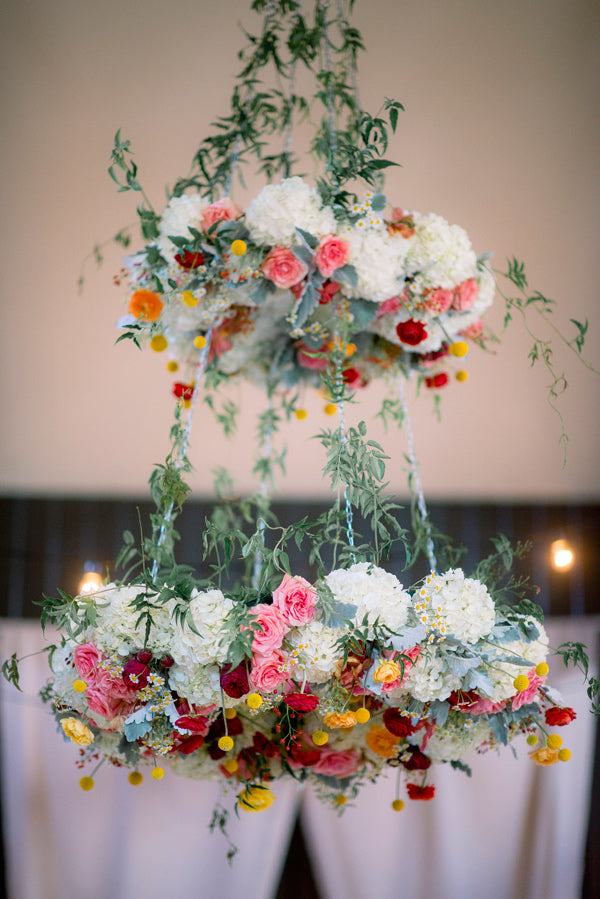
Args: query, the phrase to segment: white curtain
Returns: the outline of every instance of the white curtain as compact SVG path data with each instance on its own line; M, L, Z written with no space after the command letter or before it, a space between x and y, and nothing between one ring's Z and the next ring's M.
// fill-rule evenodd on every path
M472 780L443 766L436 773L436 798L430 802L408 802L401 814L391 811L395 777L365 788L356 803L341 816L320 804L310 790L300 793L293 784L276 784L277 802L263 814L230 815L231 840L240 848L231 868L226 862L227 844L220 835L206 831L219 788L166 775L159 783L147 777L139 788L128 785L125 770L102 766L93 791L84 794L78 786L80 774L74 764L78 752L57 736L53 719L35 697L47 674L45 656L35 656L21 663L23 695L4 683L1 690L3 819L10 899L125 899L135 895L160 899L170 895L223 899L236 895L265 899L275 895L297 808L322 899L398 899L523 899L577 899L580 893L591 780L595 722L589 712L581 675L554 662L551 680L578 714L576 722L560 732L573 754L571 762L540 769L527 758L524 744L516 761L510 751L471 758ZM0 639L0 655L33 653L43 645L36 622L3 621ZM600 621L591 618L552 620L547 627L553 647L568 639L583 640L595 655Z

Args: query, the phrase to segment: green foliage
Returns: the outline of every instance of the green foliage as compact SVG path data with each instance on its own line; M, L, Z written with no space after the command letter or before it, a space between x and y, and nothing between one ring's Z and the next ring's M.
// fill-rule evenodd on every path
M22 693L19 681L20 674L19 673L17 653L15 651L11 657L2 663L2 673L7 682L12 684Z

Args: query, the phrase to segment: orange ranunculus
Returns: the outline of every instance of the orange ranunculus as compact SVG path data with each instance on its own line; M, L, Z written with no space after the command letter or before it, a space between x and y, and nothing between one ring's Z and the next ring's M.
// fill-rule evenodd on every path
M376 754L384 758L390 758L395 756L399 740L398 737L392 734L384 727L377 725L372 725L365 738L368 747Z
M347 712L339 713L332 712L324 715L323 720L326 726L331 729L353 727L357 722L355 713L351 711L345 711Z
M149 321L156 321L159 317L163 307L163 303L157 294L144 289L139 289L131 296L128 307L129 312L137 318L143 318Z

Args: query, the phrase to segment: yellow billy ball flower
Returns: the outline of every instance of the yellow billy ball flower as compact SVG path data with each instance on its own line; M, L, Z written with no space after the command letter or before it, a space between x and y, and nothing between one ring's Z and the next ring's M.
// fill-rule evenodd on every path
M355 713L357 722L361 724L368 722L371 716L369 710L365 708L358 708Z
M395 799L392 803L392 809L397 812L399 812L403 810L405 804L403 800L399 799Z
M557 750L561 748L562 744L562 738L557 734L552 734L548 736L546 743L547 747L552 750Z
M528 688L530 683L528 677L525 675L519 675L514 679L513 684L515 688L519 692L524 692Z
M161 780L164 776L165 772L163 768L159 766L156 766L153 770L151 775L153 779L157 780Z
M338 806L342 806L346 804L347 802L347 797L343 794L338 794L335 798L335 802Z
M296 410L295 411L295 415L298 420L304 420L307 416L307 412L305 409L301 408Z
M156 352L162 352L168 347L168 342L164 335L160 334L156 334L151 338L150 345L152 350Z
M194 296L192 292L187 290L182 293L182 300L185 305L189 307L194 307L199 303L198 299Z
M544 662L537 664L535 669L535 673L540 677L547 675L549 670L549 666Z
M94 741L94 737L93 732L79 719L72 717L62 718L60 723L66 736L70 738L73 743L80 746L87 746Z
M170 360L167 364L166 368L169 372L173 373L177 371L179 367L177 362L174 360Z
M324 413L331 416L331 415L335 415L337 411L337 406L333 403L327 403L324 407Z
M260 812L270 807L275 800L275 796L268 788L261 785L250 785L238 795L238 806L245 811L250 812Z
M567 748L561 748L558 753L558 757L560 761L568 761L571 757L571 751Z
M228 720L235 718L237 715L236 709L232 708L226 708L224 711L225 718L230 719Z
M228 773L233 774L237 772L239 765L236 759L230 758L225 761L224 766L225 769Z
M467 381L469 376L468 374L469 373L464 370L459 370L458 372L457 370L455 377L458 382L465 382Z
M132 771L128 776L128 781L132 786L136 786L142 783L143 779L143 775L137 771Z
M312 739L313 743L317 746L323 746L328 742L329 738L328 734L326 732L319 730L312 733Z
M203 335L199 335L194 338L193 344L197 349L201 349L205 347L207 342L205 337Z
M231 250L233 254L237 256L241 256L245 254L247 250L247 246L245 242L241 239L237 239L232 242L231 246Z
M257 693L250 693L246 699L246 704L252 709L256 710L260 708L263 704L263 700L261 695Z
M85 692L87 688L87 684L82 680L77 678L73 684L73 688L77 693L81 693Z
M221 737L218 741L218 746L222 751L227 752L231 750L234 746L234 742L232 738L227 735Z
M85 776L80 779L79 784L81 789L85 791L89 791L93 789L94 785L94 779L88 776Z
M464 341L458 341L450 345L449 352L456 357L463 357L467 355L468 351L468 344Z
M538 737L534 734L529 734L526 740L527 744L531 746L535 746L538 742Z

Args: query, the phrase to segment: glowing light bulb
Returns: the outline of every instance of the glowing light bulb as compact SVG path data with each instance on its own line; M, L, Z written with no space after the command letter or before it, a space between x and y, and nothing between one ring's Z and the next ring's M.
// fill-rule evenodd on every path
M567 570L571 568L574 562L575 557L573 552L567 541L563 539L557 539L551 545L551 559L553 567L560 570Z
M79 595L90 595L97 592L103 587L102 575L95 570L91 569L85 571L84 575L79 585Z

